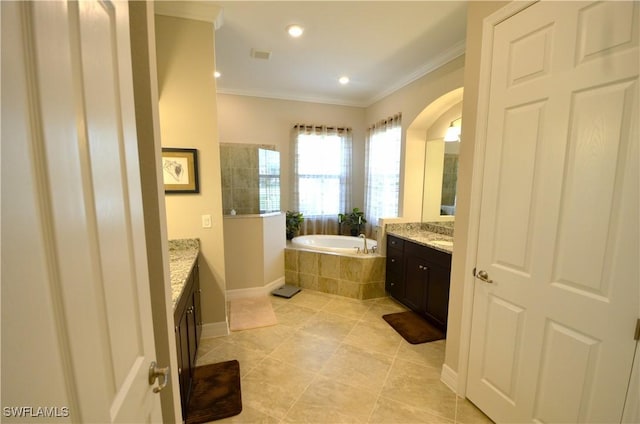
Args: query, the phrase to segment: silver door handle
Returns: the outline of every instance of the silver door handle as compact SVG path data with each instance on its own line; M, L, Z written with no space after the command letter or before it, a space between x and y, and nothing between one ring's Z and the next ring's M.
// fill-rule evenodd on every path
M153 385L158 377L160 380L159 386L154 388L153 391L154 393L158 393L166 387L168 383L169 379L169 367L159 368L154 360L149 367L149 378L148 376L149 385Z
M489 280L489 276L487 272L483 270L481 270L477 272L476 277L481 280L487 283L493 283L493 282L490 278Z

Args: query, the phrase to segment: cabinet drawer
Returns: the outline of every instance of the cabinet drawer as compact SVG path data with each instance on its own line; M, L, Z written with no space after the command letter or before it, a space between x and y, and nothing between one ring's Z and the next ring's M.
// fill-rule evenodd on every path
M403 268L403 254L402 250L390 248L387 251L386 267L386 271L388 276L401 276Z
M404 247L404 240L397 237L391 235L387 235L387 247L388 249L392 248L399 249L402 251Z
M451 254L444 252L425 246L410 242L406 242L404 248L405 254L409 254L417 256L422 258L427 261L445 268L451 268Z
M402 250L394 248L387 248L386 270L385 289L394 297L399 298L403 296L404 286L403 282L404 280L404 265L403 263L404 259Z

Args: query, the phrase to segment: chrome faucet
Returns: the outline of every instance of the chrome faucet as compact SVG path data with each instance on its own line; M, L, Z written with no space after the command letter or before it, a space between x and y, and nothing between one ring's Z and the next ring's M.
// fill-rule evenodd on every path
M366 234L361 234L360 233L359 238L363 238L364 246L363 252L364 254L368 254L369 253L369 249L367 247L367 239L365 235Z

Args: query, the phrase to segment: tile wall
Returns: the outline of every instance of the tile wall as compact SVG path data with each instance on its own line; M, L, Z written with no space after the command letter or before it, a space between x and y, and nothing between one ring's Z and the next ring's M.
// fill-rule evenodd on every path
M385 296L385 256L376 255L359 255L344 256L339 254L314 252L292 248L285 248L285 283L308 289L358 299L371 299Z

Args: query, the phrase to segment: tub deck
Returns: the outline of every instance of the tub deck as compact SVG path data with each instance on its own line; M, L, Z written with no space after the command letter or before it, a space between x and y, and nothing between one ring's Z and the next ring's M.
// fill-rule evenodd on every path
M288 241L285 251L285 283L300 287L361 300L385 297L385 257L378 254L360 254L350 253L346 254L326 251L315 251L304 248L297 247Z

